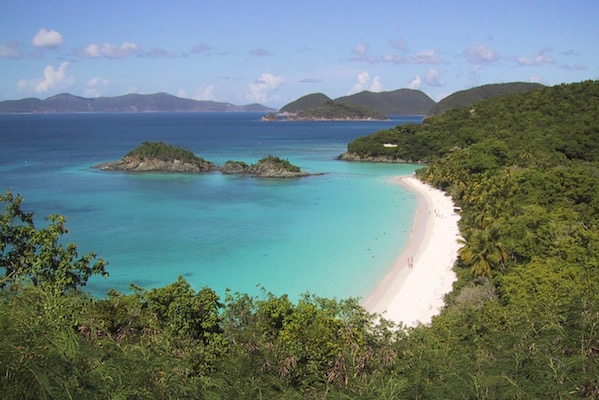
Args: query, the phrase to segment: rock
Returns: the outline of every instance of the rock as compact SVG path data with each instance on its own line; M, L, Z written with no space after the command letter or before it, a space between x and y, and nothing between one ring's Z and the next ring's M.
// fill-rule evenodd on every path
M220 168L221 172L225 174L249 174L250 168L246 163L239 161L226 161Z

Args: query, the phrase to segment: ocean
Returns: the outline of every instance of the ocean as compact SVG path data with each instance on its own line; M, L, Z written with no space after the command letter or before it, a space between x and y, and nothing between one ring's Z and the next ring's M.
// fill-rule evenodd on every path
M85 288L100 298L110 289L127 292L131 283L147 288L164 286L182 276L197 290L207 285L223 297L226 290L257 295L264 289L277 295L288 294L293 301L306 293L333 298L366 297L374 289L406 245L417 206L416 198L403 188L390 182L390 177L411 174L418 166L410 165L341 162L335 159L354 138L407 122L422 122L419 117L398 117L388 121L315 122L305 121L261 122L259 113L115 113L111 114L46 114L0 115L0 191L10 190L24 197L23 209L35 212L36 226L44 226L44 216L56 213L65 215L69 232L63 240L77 244L80 255L92 251L108 262L109 278L92 277ZM282 180L223 175L219 173L196 175L158 174L133 174L95 170L91 167L105 161L117 160L145 141L159 141L185 148L218 165L230 159L252 163L268 155L281 157L309 172L324 174L298 179Z

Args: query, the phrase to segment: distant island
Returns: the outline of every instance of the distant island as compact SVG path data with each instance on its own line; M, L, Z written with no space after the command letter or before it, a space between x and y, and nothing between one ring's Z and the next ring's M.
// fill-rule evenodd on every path
M370 108L356 104L346 103L340 103L328 101L317 107L298 111L297 113L289 113L281 115L284 119L291 120L331 121L352 121L375 120L388 120L389 118L384 114ZM263 118L263 120L279 119L271 113Z
M311 174L290 163L288 160L270 155L261 159L255 164L249 165L240 161L228 161L220 168L211 162L197 156L190 151L172 146L161 142L145 142L137 148L129 152L120 160L100 164L93 167L102 171L118 171L134 173L150 172L171 173L203 173L220 171L224 174L231 174L246 175L263 178L293 178L310 176Z
M377 93L366 91L333 99L321 93L308 94L286 105L279 110L259 104L240 105L211 101L199 101L177 97L166 93L144 94L130 94L112 97L85 98L66 93L56 95L43 100L36 98L28 98L17 100L0 101L0 113L78 113L111 112L247 112L264 113L263 121L276 121L281 119L296 120L365 120L388 119L389 116L410 115L428 116L441 114L447 111L472 105L478 101L497 97L512 93L521 93L545 87L537 83L514 82L481 86L457 92L445 98L437 103L420 90L404 89ZM353 107L361 107L358 113Z
M42 100L35 98L29 98L17 100L0 101L0 113L66 113L119 112L266 112L277 111L260 104L252 104L243 106L211 101L199 101L177 97L166 93L146 94L130 94L114 97L84 98L65 93Z

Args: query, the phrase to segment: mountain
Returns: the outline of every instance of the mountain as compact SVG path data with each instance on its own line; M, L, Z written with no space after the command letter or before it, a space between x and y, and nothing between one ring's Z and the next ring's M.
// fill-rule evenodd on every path
M181 98L166 93L146 94L130 94L114 97L84 98L65 93L42 100L34 98L28 98L20 100L12 100L0 102L0 113L66 113L89 112L267 112L275 110L259 104L252 104L245 106L239 106L228 103L209 101L199 101Z
M328 102L332 101L329 97L321 93L317 93L304 96L288 104L281 108L279 112L284 113L296 113L303 110L308 110L316 108L321 106Z
M438 115L448 110L470 106L477 102L484 100L514 93L522 93L546 87L544 85L537 83L514 82L513 83L490 84L456 92L440 101L429 110L428 115Z
M376 93L365 91L356 94L335 99L335 102L356 104L371 108L386 115L426 115L431 107L435 106L435 101L419 90L407 89L399 89L394 91Z
M394 91L375 93L367 91L348 96L345 96L332 100L322 93L310 94L292 102L281 108L280 112L295 113L312 109L322 106L326 103L332 101L339 104L352 104L368 108L384 115L426 115L435 102L422 91L409 89L399 89Z

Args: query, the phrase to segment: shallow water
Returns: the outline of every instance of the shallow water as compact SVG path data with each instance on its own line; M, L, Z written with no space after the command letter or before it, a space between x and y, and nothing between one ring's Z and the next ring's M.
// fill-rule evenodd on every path
M65 214L70 232L65 239L77 244L82 253L92 251L108 261L109 279L93 277L87 288L100 297L110 288L125 291L132 282L147 288L167 285L182 275L197 289L207 285L222 295L226 289L257 294L260 286L278 295L286 293L293 299L306 292L329 297L366 297L385 273L406 244L416 207L416 199L402 187L389 183L389 177L413 172L417 166L342 162L334 159L355 138L408 121L419 122L416 118L377 122L260 122L258 114L70 114L66 115L0 115L0 190L9 189L24 196L26 209L35 211L38 225L43 224L42 217L52 213ZM159 140L188 149L218 165L230 159L252 163L269 154L288 159L308 171L325 174L301 179L279 180L231 176L214 173L202 175L132 174L96 171L91 165L119 158L142 142Z

